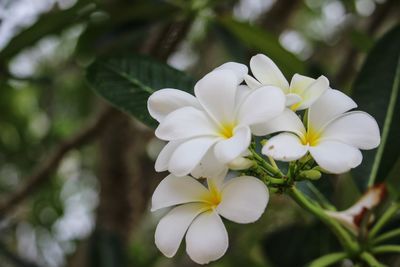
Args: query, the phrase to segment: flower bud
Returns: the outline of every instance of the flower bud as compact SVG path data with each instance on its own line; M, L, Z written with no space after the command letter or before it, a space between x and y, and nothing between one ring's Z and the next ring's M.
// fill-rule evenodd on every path
M303 171L300 173L300 177L303 179L313 180L317 180L320 179L321 175L321 174L322 173L317 170L311 169L313 170L309 170Z
M244 170L249 168L253 166L254 162L253 161L248 159L244 157L237 157L237 158L230 162L229 163L228 165L229 169L234 170Z

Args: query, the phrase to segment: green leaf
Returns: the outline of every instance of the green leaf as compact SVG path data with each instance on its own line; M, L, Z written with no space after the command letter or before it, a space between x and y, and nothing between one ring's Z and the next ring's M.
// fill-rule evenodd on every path
M248 48L260 53L264 53L274 61L284 73L287 77L291 77L294 73L306 73L306 65L293 54L281 46L277 37L257 26L244 22L240 22L235 20L230 17L223 17L218 20L219 24L233 35Z
M144 123L151 127L155 128L157 124L155 120L150 117L147 110L147 100L152 93L163 88L174 88L186 91L192 94L195 83L193 79L184 73L173 68L167 65L156 61L148 57L135 55L137 56L125 56L103 59L99 59L90 65L87 71L87 79L92 88L102 97L117 108L134 116Z
M381 133L381 143L378 149L364 152L364 160L361 166L353 171L356 178L360 181L368 181L368 186L384 181L395 164L400 155L399 145L400 129L400 96L399 92L400 82L400 26L397 26L382 37L372 49L366 59L353 87L353 97L358 104L360 109L365 111L372 115L377 121L380 127Z

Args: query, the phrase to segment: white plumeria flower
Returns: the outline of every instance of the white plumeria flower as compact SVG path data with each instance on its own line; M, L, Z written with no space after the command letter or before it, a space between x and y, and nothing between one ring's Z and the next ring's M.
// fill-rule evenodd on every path
M194 90L196 97L182 91L174 89L164 89L156 92L148 99L148 107L150 115L161 123L155 131L156 137L169 142L161 152L156 162L155 167L158 172L168 170L179 177L202 169L207 170L214 169L220 171L227 168L227 164L241 155L249 147L252 131L263 134L257 127L259 123L265 122L281 114L284 109L285 97L280 89L272 86L267 86L252 90L248 87L240 84L247 73L247 66L236 63L226 63L208 74L196 83ZM199 175L204 177L214 176L213 172L208 175Z
M302 110L311 106L329 87L329 81L325 76L321 76L317 79L312 78L297 74L295 74L292 78L290 85L280 70L272 60L263 54L259 54L252 57L250 61L250 67L253 74L256 79L246 74L245 81L250 88L258 88L262 86L269 85L279 87L286 95L286 106L290 107L293 110Z
M362 155L359 149L372 149L377 147L380 142L380 135L379 128L375 119L367 113L359 111L346 112L357 107L356 103L349 97L337 90L329 89L308 109L307 129L303 124L298 116L292 111L287 109L278 117L268 123L268 125L264 125L266 131L270 133L286 131L271 138L262 149L262 153L275 159L283 161L292 161L301 158L309 151L312 156L319 166L332 173L343 173L359 165L362 160Z
M387 193L386 188L384 184L378 184L368 190L354 205L347 209L343 211L325 211L328 216L337 220L343 225L354 233L358 234L360 229L361 224L368 212L370 211L382 202ZM373 222L373 217L370 217L368 223Z
M204 264L218 259L224 255L228 247L228 234L220 216L237 223L245 224L254 222L260 218L266 208L269 198L268 188L259 179L248 176L237 177L224 182L220 179L207 179L208 187L206 187L198 181L188 176L178 177L171 174L164 179L157 187L152 198L152 211L177 205L163 217L157 226L155 234L155 243L159 250L167 257L174 257L186 232L186 251L190 258L197 263Z

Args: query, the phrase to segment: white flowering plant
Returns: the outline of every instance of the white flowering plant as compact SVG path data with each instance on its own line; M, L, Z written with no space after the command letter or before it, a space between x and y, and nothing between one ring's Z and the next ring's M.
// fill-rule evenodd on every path
M143 57L122 61L108 60L93 64L88 76L98 92L116 106L128 112L155 129L155 136L166 142L155 162L155 171L169 173L158 185L152 197L151 211L171 208L159 222L155 231L155 245L166 257L174 257L185 237L187 255L196 263L205 264L220 259L229 248L229 237L222 218L240 224L254 223L263 215L272 194L288 195L306 211L312 214L326 225L341 243L342 251L330 253L314 260L309 266L328 266L344 259L350 259L373 266L384 266L374 256L383 253L400 253L400 246L393 244L381 244L400 234L398 229L382 233L382 228L399 212L400 204L396 199L379 214L374 214L375 208L382 204L387 192L387 185L375 182L377 170L373 170L368 189L354 205L343 211L338 211L331 205L326 205L311 197L297 185L305 182L312 183L325 175L335 175L347 172L362 164L363 156L362 150L373 150L386 141L387 135L384 128L382 134L375 118L366 112L357 110L357 103L343 92L332 88L328 78L322 75L314 78L294 73L289 82L276 64L267 55L257 54L250 59L249 66L235 62L228 62L212 70L195 83L185 74L166 66L162 75L167 84L156 81L151 71L158 68L160 64ZM121 95L107 89L106 74L110 79L125 79L115 90L126 90ZM138 79L126 79L126 73L141 73L141 66L149 67L149 74ZM139 99L133 106L127 102L127 96ZM152 119L143 112L146 107ZM383 153L379 148L377 154Z

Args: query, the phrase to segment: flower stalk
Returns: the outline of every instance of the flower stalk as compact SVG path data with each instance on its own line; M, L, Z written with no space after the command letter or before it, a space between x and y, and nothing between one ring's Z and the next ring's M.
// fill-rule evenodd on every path
M338 238L340 242L346 251L349 255L353 255L359 252L360 248L358 244L344 228L336 221L328 217L322 208L319 207L306 198L306 196L293 185L287 192L292 199L302 207L311 213L325 223Z
M377 222L374 226L369 233L369 239L373 239L379 232L386 223L399 211L400 207L400 203L392 203L391 205L385 212Z

